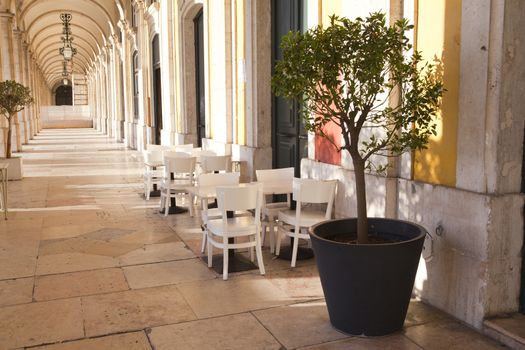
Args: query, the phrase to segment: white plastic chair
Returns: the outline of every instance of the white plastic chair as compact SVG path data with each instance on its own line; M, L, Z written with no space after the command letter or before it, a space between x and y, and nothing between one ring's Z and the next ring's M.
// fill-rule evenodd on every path
M207 174L203 174L199 175L198 180L198 186L207 187L213 187L235 185L239 184L240 173L211 173ZM221 213L218 208L208 208L208 198L201 198L201 218L203 231L202 232L202 237L201 252L204 252L205 250L207 238L206 226L209 219L216 219L221 217ZM191 202L193 203L193 199Z
M163 170L158 168L160 168L163 166L163 155L161 149L155 150L149 150L143 151L144 163L145 170L144 171L144 195L146 200L150 200L150 193L153 185L160 185L163 175Z
M227 280L228 276L228 249L250 248L251 258L253 262L253 248L255 248L260 272L263 276L265 272L263 260L260 233L260 213L262 201L262 186L259 184L248 184L250 185L219 187L217 189L217 198L219 208L222 214L221 218L209 220L207 224L208 230L208 266L212 267L213 246L223 250L223 280ZM227 218L227 211L246 211L249 210L255 210L255 216L247 216ZM235 242L234 238L247 237L250 239L246 242Z
M200 166L203 173L208 173L213 172L220 171L231 172L231 155L205 155L201 154L200 159Z
M181 193L187 193L187 188L193 186L194 184L195 158L187 155L183 156L176 156L164 155L164 161L165 167L164 176L161 185L161 195L160 206L161 210L164 209L165 216L168 215L170 203L170 199ZM192 206L190 202L190 211Z
M266 196L264 196L263 206L261 211L262 217L262 243L264 246L267 228L269 233L270 243L270 252L273 253L275 249L275 232L276 222L279 211L290 207L291 200L290 198L290 194L287 194L287 201L281 202L274 202L268 203ZM288 168L287 168L256 170L257 181L267 185L270 185L275 182L276 183L286 181L292 182L294 177L294 170L293 166Z
M307 229L314 224L327 220L331 218L337 180L332 180L326 181L322 180L293 178L293 198L296 202L296 209L281 210L278 214L278 220L279 222L277 234L276 255L279 255L282 235L286 235L293 238L291 267L295 267L296 263L299 239L310 239ZM326 209L322 210L302 205L309 204L321 204L326 202Z

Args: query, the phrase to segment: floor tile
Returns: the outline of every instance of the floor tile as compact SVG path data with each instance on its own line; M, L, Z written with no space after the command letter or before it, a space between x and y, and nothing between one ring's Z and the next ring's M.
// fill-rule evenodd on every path
M405 320L404 327L408 327L416 325L424 324L430 322L440 322L453 321L454 319L450 316L439 310L420 301L415 300L411 300L407 313L406 319Z
M186 248L184 243L180 242L172 242L174 243L169 243L145 245L144 247L135 250L118 258L121 266L143 264L175 260L186 259L196 257L190 250Z
M295 302L283 292L262 276L246 275L241 276L231 277L226 281L219 279L179 284L178 287L186 300L199 318L203 318L219 316L284 305Z
M42 229L42 239L45 240L61 239L66 238L77 237L92 231L103 228L103 223L96 223L80 223L68 224L57 226L53 226L47 227Z
M354 350L379 350L377 349L386 350L421 350L423 349L401 334L395 334L386 336L365 338L355 337L337 341L299 348L301 350L345 350L349 349Z
M451 322L445 322L431 323L405 328L404 333L408 338L426 350L440 350L444 349L451 350L465 350L469 349L476 350L495 350L505 348L500 344L483 336L474 330L458 322L453 321Z
M278 350L282 347L262 325L251 315L247 313L209 319L189 322L153 328L149 336L153 345L156 350L172 350L215 349L243 350L250 349L273 349Z
M207 280L216 278L216 276L203 262L198 259L192 259L175 261L143 265L136 265L123 268L127 281L132 289L136 289L156 286L167 285L200 280Z
M47 255L39 257L36 272L37 275L55 274L79 271L88 270L100 269L114 267L118 266L118 260L114 258L106 256L77 253L66 253L60 254Z
M83 235L83 236L71 238L51 241L41 245L39 253L41 256L45 255L67 253L81 253L95 255L99 255L111 257L117 257L130 252L142 246L140 243L124 243L101 240L91 239Z
M144 332L134 332L130 333L120 334L96 338L80 340L32 348L32 350L97 350L151 350L148 339Z
M48 300L105 293L128 290L129 288L124 275L120 268L105 269L62 274L41 276L36 277L34 296L36 301L44 300Z
M7 349L55 342L81 338L84 336L81 305L79 298L27 304L0 308L0 348Z
M166 286L114 293L83 297L82 302L84 312L86 336L103 335L118 332L132 331L146 328L192 320L196 318L194 314L181 294L175 286Z
M268 272L266 278L287 294L290 298L307 300L324 298L324 296L317 268L314 264L309 266L298 267L293 269L275 270Z
M19 304L30 303L32 300L34 278L22 278L20 279L8 280L0 281L0 306L3 306Z
M342 339L347 337L347 336L335 330L330 324L326 305L324 302L315 302L296 304L264 310L255 311L254 315L273 335L276 339L288 349Z
M525 314L515 313L514 314L506 315L501 317L491 318L485 321L485 325L490 324L490 328L491 327L502 333L512 335L512 337L520 340L520 342L525 343Z
M37 264L37 256L28 256L24 254L17 254L16 252L12 252L0 251L0 280L34 276L36 264Z

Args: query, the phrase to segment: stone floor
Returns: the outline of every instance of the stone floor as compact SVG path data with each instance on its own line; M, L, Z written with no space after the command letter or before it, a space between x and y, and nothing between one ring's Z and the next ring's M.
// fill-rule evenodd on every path
M334 330L330 326L314 261L300 261L296 269L290 269L287 261L275 260L265 251L266 276L260 276L257 270L240 274L232 274L227 282L198 259L200 240L199 222L188 214L172 215L166 218L157 214L158 198L146 202L142 197L141 163L137 152L129 150L90 129L45 130L23 149L25 179L9 184L9 220L0 222L0 349L20 349L25 348L55 350L90 349L378 349L501 349L502 346L433 308L417 301L412 302L404 329L393 335L375 338L349 337Z

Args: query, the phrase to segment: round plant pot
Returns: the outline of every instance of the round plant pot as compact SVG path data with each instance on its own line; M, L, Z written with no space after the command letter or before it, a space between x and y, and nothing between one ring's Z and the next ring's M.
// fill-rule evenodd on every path
M380 336L394 332L403 327L412 291L426 232L424 228L416 224L398 220L378 218L368 218L369 232L382 238L393 239L394 243L358 245L360 244L340 243L330 239L335 235L347 235L356 237L357 219L349 218L327 221L313 226L310 230L310 234L331 323L337 329L345 333L353 335Z

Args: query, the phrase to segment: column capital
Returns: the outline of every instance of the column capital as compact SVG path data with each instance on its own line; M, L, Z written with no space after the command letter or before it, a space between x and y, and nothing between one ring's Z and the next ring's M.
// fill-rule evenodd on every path
M15 14L8 11L4 12L0 12L0 18L4 17L7 18L12 18L16 15Z

